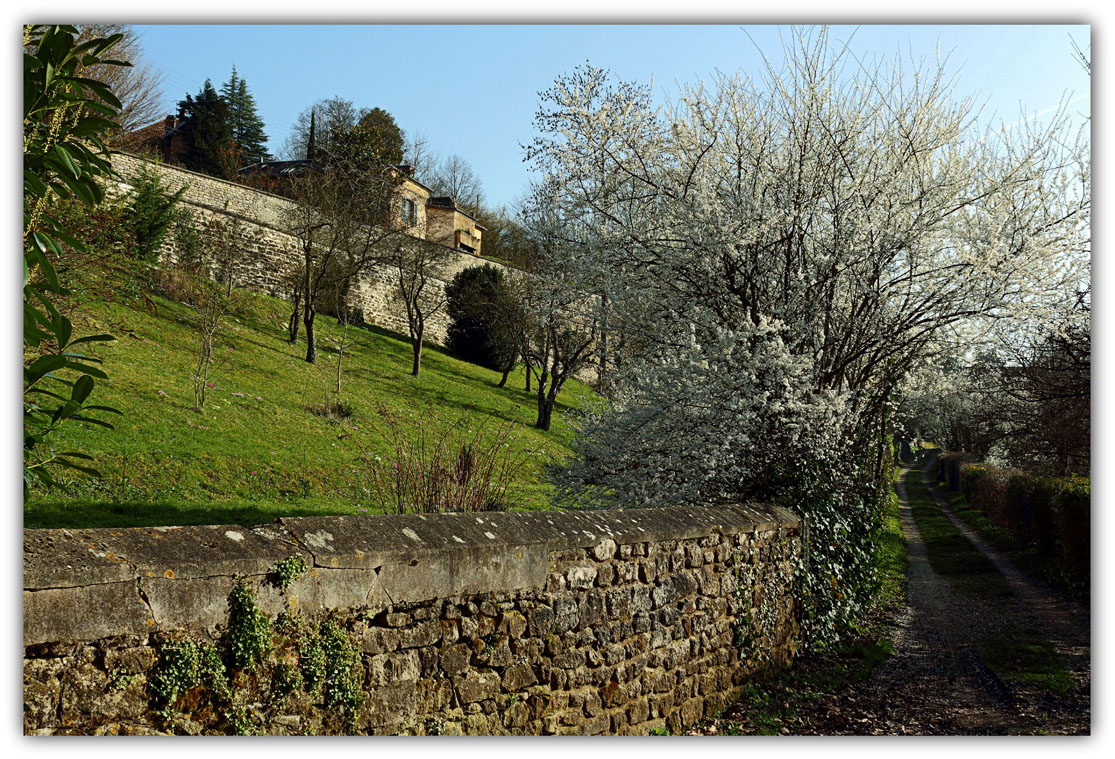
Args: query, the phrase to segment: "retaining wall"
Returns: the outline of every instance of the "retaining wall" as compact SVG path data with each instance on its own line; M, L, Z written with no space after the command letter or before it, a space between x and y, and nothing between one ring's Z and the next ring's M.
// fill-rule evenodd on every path
M294 203L286 198L173 166L155 163L126 153L113 153L113 167L122 180L111 190L119 194L131 188L128 180L144 167L156 171L163 185L171 192L186 187L181 202L192 211L199 228L204 232L214 220L222 218L241 218L246 252L235 283L239 286L269 296L289 298L283 281L298 268L301 252L298 240L284 231ZM406 334L408 330L404 306L393 291L397 278L397 270L387 265L371 266L356 282L349 295L350 307L362 310L365 322ZM501 269L503 265L463 251L445 248L445 262L439 266L437 277L431 283L430 302L444 300L445 285L462 269L487 263ZM444 344L449 318L443 308L427 321L425 337L429 341ZM177 254L171 234L164 243L161 260L173 263Z
M357 517L284 518L260 527L216 526L24 531L24 720L26 733L134 734L251 731L266 733L644 734L666 725L675 731L723 708L749 678L787 664L794 654L794 566L801 549L798 517L780 509L752 505L624 511L455 514ZM247 582L262 611L272 619L333 620L355 648L357 663L348 669L359 692L345 718L330 705L328 688L280 687L277 671L309 673L310 655L305 635L292 642L275 633L273 649L262 664L244 672L229 668L232 695L221 702L202 684L185 690L168 706L157 701L153 687L167 663L167 645L188 639L212 644L228 658L230 635L227 599L237 581ZM291 556L301 557L309 568L284 589L275 577L275 565Z

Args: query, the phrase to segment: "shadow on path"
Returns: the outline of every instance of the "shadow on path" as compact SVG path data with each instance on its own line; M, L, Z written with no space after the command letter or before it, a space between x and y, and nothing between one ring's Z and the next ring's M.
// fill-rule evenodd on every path
M925 735L1087 734L1090 729L1090 622L1088 612L1019 572L951 514L927 476L936 459L924 456L902 472L896 484L902 529L908 546L908 579L906 605L896 621L893 656L878 667L867 680L826 698L801 714L799 724L789 732L798 734ZM913 516L905 479L916 467L935 502L963 533L998 568L1014 592L1004 597L980 596L938 575L930 564L926 546ZM1064 696L1013 681L1005 683L991 671L977 652L973 642L1020 629L1035 629L1052 642L1071 670L1074 685Z

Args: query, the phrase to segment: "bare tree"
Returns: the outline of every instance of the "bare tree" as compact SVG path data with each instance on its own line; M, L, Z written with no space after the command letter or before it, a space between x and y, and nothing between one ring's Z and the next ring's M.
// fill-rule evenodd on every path
M423 342L428 322L446 306L445 290L440 281L446 264L452 254L452 249L415 237L404 237L395 241L385 262L394 268L395 283L394 294L403 305L406 314L413 357L411 374L417 378L420 374Z
M282 283L285 290L289 293L292 306L292 312L287 324L288 341L292 344L296 342L298 336L303 295L303 287L305 280L305 267L304 262L299 262L296 266L286 271L282 276Z
M252 256L257 252L261 236L259 230L252 227L241 216L221 216L210 224L207 231L208 243L216 280L226 287L226 297L231 297L234 284L239 280Z
M200 412L204 409L211 378L221 363L216 354L217 343L224 320L233 308L233 300L213 281L199 277L193 277L190 295L190 304L194 310L192 320L195 336L194 372L192 377L195 395L195 411Z
M453 154L442 160L426 183L434 190L435 194L456 198L458 203L474 215L484 203L484 191L480 180L466 160L458 155Z
M424 183L428 184L435 172L439 160L437 155L431 149L428 138L424 132L404 133L404 152L403 163L414 168L415 176Z
M391 256L391 241L405 236L405 228L396 221L394 212L401 176L397 169L368 164L358 155L343 159L337 157L328 165L292 179L291 189L296 203L285 219L286 230L299 241L302 252L300 271L302 278L295 297L301 299L303 324L307 341L306 362L316 362L314 323L321 295L339 287L345 299L351 280L368 267Z
M98 65L91 67L84 75L108 85L123 105L116 118L119 127L113 141L120 147L126 147L125 139L131 132L157 121L166 115L163 100L163 74L144 58L142 45L134 29L130 26L118 24L91 24L80 26L80 41L120 33L124 37L112 50L113 58L131 64L130 66Z

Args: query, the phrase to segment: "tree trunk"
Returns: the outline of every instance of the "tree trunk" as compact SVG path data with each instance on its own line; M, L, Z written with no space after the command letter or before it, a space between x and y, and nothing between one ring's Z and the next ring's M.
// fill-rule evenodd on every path
M508 367L503 370L501 379L497 386L497 387L502 388L504 387L509 377L512 367Z
M344 323L344 328L337 361L336 386L336 393L339 397L341 390L342 363L347 340L347 335L349 327L347 319Z
M299 313L301 308L302 293L300 289L295 293L292 313L288 325L288 342L292 344L296 342L299 328Z
M314 329L314 319L316 311L310 299L306 299L303 321L305 327L307 342L307 346L306 361L311 364L316 363L316 347Z
M412 339L413 360L412 369L412 375L418 377L420 373L422 348L422 339L423 329L419 327L416 334Z
M546 392L547 380L550 374L543 366L538 379L537 394L537 412L536 427L544 431L548 431L550 427L553 405L553 401Z
M526 370L525 375L525 391L529 393L531 390L531 382L533 370L529 359L525 359L525 366Z

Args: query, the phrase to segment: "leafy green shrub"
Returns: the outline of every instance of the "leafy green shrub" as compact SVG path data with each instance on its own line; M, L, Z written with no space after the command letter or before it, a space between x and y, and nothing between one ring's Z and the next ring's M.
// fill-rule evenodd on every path
M974 461L972 455L964 452L953 452L940 456L938 463L938 480L947 483L949 490L956 492L960 490L960 465Z
M1082 477L1060 478L1060 485L1056 497L1056 513L1061 563L1067 579L1071 582L1088 583L1090 575L1090 544L1091 540L1090 523L1090 478Z
M275 580L275 584L282 589L286 589L299 577L305 572L308 567L304 559L300 556L296 555L291 555L274 565L269 569Z
M1043 554L1052 555L1056 549L1057 537L1057 522L1055 508L1055 499L1059 484L1056 478L1048 477L1039 477L1034 479L1033 488L1031 494L1031 522L1029 539L1038 546Z
M1072 585L1088 585L1090 574L1090 479L1085 477L1058 477L1036 476L1016 470L1001 470L985 464L959 464L960 490L966 501L996 525L1010 532L1013 536L1036 546L1041 555L1053 558L1062 577Z
M178 217L177 204L187 188L183 187L168 195L168 188L164 186L156 170L143 164L137 174L131 179L132 189L127 196L128 207L127 217L135 239L134 257L147 263L156 263L163 243Z
M196 640L189 639L168 642L161 648L159 661L156 666L156 671L151 680L151 688L159 702L165 705L172 705L179 696L199 683L200 648Z
M89 403L96 379L108 376L94 365L101 361L74 350L78 344L113 340L111 335L74 336L72 321L58 310L54 300L69 293L61 283L50 259L63 256L62 243L79 250L84 247L51 212L58 202L75 199L92 208L100 203L105 193L99 180L111 175L110 152L101 136L117 126L113 120L122 105L107 85L87 76L87 67L121 65L109 59L108 50L122 39L122 34L80 41L76 26L24 25L22 39L24 69L23 86L23 287L25 359L23 402L23 474L25 502L29 497L31 485L58 486L50 471L63 467L99 477L99 472L89 467L91 455L55 449L58 429L72 420L112 428L111 423L89 416L89 412L120 413L114 409Z
M264 660L271 650L272 646L270 620L259 608L247 582L240 580L228 597L229 619L227 637L228 656L233 666L243 669L251 669Z
M447 329L446 346L456 355L464 360L498 371L503 371L509 363L513 364L518 354L517 347L498 330L498 322L506 317L501 302L506 299L508 290L503 271L488 264L466 268L457 274L446 288L447 308L450 324Z

